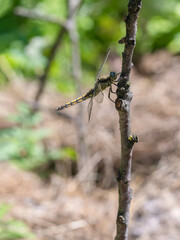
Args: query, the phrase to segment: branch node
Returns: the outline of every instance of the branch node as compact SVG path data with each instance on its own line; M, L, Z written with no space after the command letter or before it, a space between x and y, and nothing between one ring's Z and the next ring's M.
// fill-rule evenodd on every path
M128 12L132 14L136 14L137 16L137 14L141 8L141 0L140 0L133 2L134 1L130 1L128 5Z
M127 105L126 103L127 102L122 99L118 98L115 100L115 106L118 111L124 111L125 110Z
M126 40L126 37L121 38L118 42L120 44L124 44Z
M119 44L123 44L126 43L130 46L135 46L136 45L136 41L134 37L126 37L128 36L124 37L118 41Z
M115 175L117 182L121 182L123 179L123 177L120 170L117 170L115 174Z
M126 42L130 45L135 46L136 44L136 39L133 37L126 37Z
M126 24L128 16L129 15L126 15L123 17L123 20Z
M129 90L131 84L130 81L129 81L127 76L122 76L122 74L118 83L118 91L122 93L121 94L125 93L124 94Z
M118 214L117 220L119 224L121 224L125 225L126 224L126 220L123 215L119 214L121 215Z
M130 91L129 90L130 86L130 82L129 81L125 83L125 86L118 86L117 90L116 91L117 97L120 99L122 99L130 102L131 101L133 97L133 93Z
M139 140L137 135L135 134L134 134L128 137L129 144L128 145L129 148L133 148L131 147L133 146L135 142L136 144Z
M124 180L124 184L129 184L130 182L130 180L126 180L125 182Z

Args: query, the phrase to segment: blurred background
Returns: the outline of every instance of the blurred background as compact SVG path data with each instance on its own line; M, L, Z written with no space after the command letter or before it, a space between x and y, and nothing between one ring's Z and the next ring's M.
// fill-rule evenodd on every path
M87 110L88 100L60 112L56 112L56 108L85 93L93 86L98 69L106 55L108 48L111 47L111 53L102 71L103 76L112 71L121 72L121 57L124 46L118 44L118 40L125 36L125 28L123 19L126 15L128 1L66 0L0 0L0 108L0 239L7 240L22 239L47 240L113 239L115 232L115 225L118 199L115 176L115 172L118 168L120 159L120 137L117 112L106 91L103 103L99 105L94 102L91 119L88 123ZM180 151L180 126L179 122L180 112L179 104L180 96L180 1L151 0L143 2L138 22L137 42L133 59L134 65L131 76L131 89L134 95L131 110L132 132L138 134L139 142L134 147L132 177L133 198L129 231L129 240L148 240L153 238L160 240L179 240L180 230L180 167L179 163Z

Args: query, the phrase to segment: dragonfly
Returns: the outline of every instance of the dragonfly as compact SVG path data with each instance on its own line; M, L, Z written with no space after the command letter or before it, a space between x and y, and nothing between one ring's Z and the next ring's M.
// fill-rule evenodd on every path
M106 56L104 60L99 69L95 78L95 83L93 88L88 91L88 92L80 97L61 106L57 108L57 111L65 109L75 105L75 104L79 103L88 99L90 99L87 110L88 110L88 119L90 120L93 104L93 100L95 99L98 103L102 103L104 98L104 94L103 91L107 88L109 87L109 92L108 97L111 101L115 102L111 99L110 95L111 93L115 93L112 89L112 85L113 85L117 86L116 82L119 81L115 79L117 79L117 76L121 73L111 72L110 71L109 75L100 77L102 69L108 58L110 53L111 49L109 48Z

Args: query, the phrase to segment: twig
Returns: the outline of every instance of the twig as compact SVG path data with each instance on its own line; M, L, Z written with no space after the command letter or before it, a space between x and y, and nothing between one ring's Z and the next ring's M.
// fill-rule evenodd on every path
M21 7L16 7L14 10L14 14L19 16L22 17L30 18L34 19L48 22L56 24L58 24L60 27L59 31L55 40L50 50L48 60L43 73L39 78L39 87L37 92L35 96L35 101L37 101L39 100L44 89L51 65L54 59L56 53L61 43L63 37L67 29L67 20L61 20L56 18L52 16L48 16L37 11Z
M132 58L136 42L136 38L137 24L138 13L141 7L141 0L129 0L128 9L128 14L124 21L125 21L126 25L126 36L119 41L120 44L125 43L125 48L123 54L122 67L122 71L119 79L117 91L116 108L118 112L119 116L119 120L121 139L121 158L120 167L118 171L117 178L119 197L119 204L117 218L116 222L117 230L115 240L127 240L128 234L129 210L132 197L132 191L130 188L131 170L132 154L132 150L134 143L138 141L137 136L135 135L131 135L130 114L130 103L132 99L133 95L130 91L130 85L129 78L132 66Z
M43 73L39 78L39 87L37 92L35 96L35 101L38 101L44 89L51 65L54 59L56 53L61 43L63 37L67 29L68 30L71 26L71 18L80 6L80 5L82 2L82 0L76 0L75 2L74 0L73 8L69 11L68 16L66 20L61 20L53 16L48 16L42 13L38 12L34 10L21 7L16 7L14 10L14 14L19 16L38 20L44 21L56 24L60 26L60 29L50 51L50 52L46 66Z
M68 223L63 224L59 225L51 226L45 229L44 229L43 233L52 235L56 235L62 233L60 232L69 231L76 230L80 228L83 228L89 225L90 223L87 222L87 220L82 220L84 219L80 220L79 220Z
M95 154L94 155L90 160L89 158L89 160L85 166L83 166L83 167L79 172L76 177L76 179L80 182L81 182L85 181L90 173L92 173L92 172L97 165L102 159L102 157L100 153L99 152Z
M63 24L59 31L59 32L56 39L55 40L54 44L52 46L49 56L48 61L43 74L40 76L39 80L39 88L35 97L35 100L38 101L44 89L51 65L54 59L56 53L58 49L61 44L62 39L67 29L68 31L71 26L71 18L76 11L80 5L82 1L80 0L78 0L71 10L68 14L68 16L66 20Z
M51 65L54 59L56 53L61 43L63 37L66 31L67 30L63 27L61 28L60 28L59 32L50 51L50 52L46 66L44 70L44 72L39 78L39 87L35 97L35 100L38 101L44 89L46 82L46 80L48 76Z
M80 53L79 40L79 36L77 28L76 19L77 11L78 7L81 2L82 1L76 0L68 0L68 14L69 18L68 27L68 33L71 41L72 51L72 75L75 81L76 87L76 92L79 97L82 93L82 86L81 82L82 78L81 61ZM80 169L86 164L87 158L87 148L85 136L86 128L84 121L83 115L84 109L83 105L79 105L76 121L77 132L78 136L77 135L78 144L77 142L79 157L78 164L78 168Z
M65 29L66 27L66 25L64 20L60 20L59 18L52 16L47 15L36 10L29 9L22 7L15 7L13 11L15 15L22 17L38 20L47 22L59 25L64 27Z

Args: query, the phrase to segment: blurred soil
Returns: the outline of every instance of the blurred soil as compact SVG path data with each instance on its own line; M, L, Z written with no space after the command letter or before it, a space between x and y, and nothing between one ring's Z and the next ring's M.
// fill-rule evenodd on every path
M134 147L132 187L134 194L131 208L130 235L129 240L148 240L152 239L157 240L179 240L180 232L180 166L179 162L180 152L180 110L179 106L180 94L180 57L171 55L162 51L144 57L139 65L139 71L134 69L131 77L134 96L132 104L132 130L136 132L140 140ZM0 185L0 202L10 203L12 207L10 215L27 223L36 235L38 240L68 240L113 239L115 232L115 222L117 206L117 192L115 187L107 190L102 190L111 186L115 186L114 170L118 165L120 151L118 117L113 105L106 96L102 105L94 104L91 123L87 124L86 136L89 153L88 164L98 156L100 160L83 184L79 185L78 180L64 178L56 175L52 175L49 183L45 183L35 174L22 171L7 163L1 163L0 174L1 178ZM15 107L18 101L24 100L30 101L33 97L37 86L17 79L11 82L10 86L2 91L0 97L1 110L0 127L5 128L10 125L4 118L11 112L15 112ZM53 147L66 146L73 146L77 148L77 135L75 126L72 122L44 111L44 120L42 125L54 129L54 134L48 143ZM54 108L70 100L59 95L48 86L41 100L42 106ZM74 117L79 106L74 106L73 108L65 110L66 114ZM96 175L101 181L101 188L96 188L93 179ZM113 68L118 70L119 60L115 59L111 61ZM97 174L97 169L101 170Z

